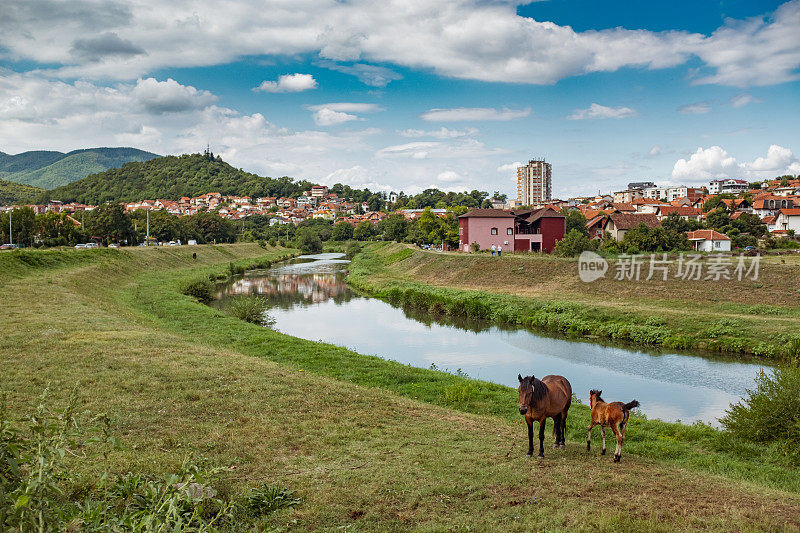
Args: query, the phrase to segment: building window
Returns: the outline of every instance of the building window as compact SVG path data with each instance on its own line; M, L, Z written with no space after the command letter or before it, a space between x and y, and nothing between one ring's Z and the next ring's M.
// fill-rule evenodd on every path
M460 227L459 230L459 235L463 235L463 228Z
M490 233L492 235L498 235L498 228L491 228Z
M507 235L512 235L513 233L513 228L507 228Z

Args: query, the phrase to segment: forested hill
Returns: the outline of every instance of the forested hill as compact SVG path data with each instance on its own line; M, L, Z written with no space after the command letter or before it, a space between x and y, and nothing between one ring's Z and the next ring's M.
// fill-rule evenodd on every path
M51 189L86 177L91 174L118 167L130 161L144 161L157 157L159 155L133 148L89 148L64 153L55 151L32 151L11 155L0 152L0 178L22 184L26 184L47 189Z
M21 184L0 179L0 205L31 204L44 192L42 189L28 185Z
M67 202L75 201L94 205L108 201L128 202L149 199L178 199L183 196L192 197L211 192L219 192L225 195L238 195L255 197L268 196L296 196L311 187L312 183L305 181L296 182L287 177L276 179L264 177L235 168L219 159L201 154L159 157L145 162L128 163L117 169L110 169L47 192L41 197L42 202L49 199Z

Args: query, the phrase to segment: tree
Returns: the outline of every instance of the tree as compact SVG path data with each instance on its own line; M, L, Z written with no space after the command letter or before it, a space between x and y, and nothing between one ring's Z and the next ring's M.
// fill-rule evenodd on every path
M557 242L554 251L556 255L564 257L572 257L578 255L584 251L591 250L596 250L599 244L597 240L590 240L584 231L583 233L576 229L571 229L563 239Z
M724 206L710 211L706 218L706 223L709 228L720 229L730 224L730 215L725 211Z
M10 211L13 243L28 246L32 246L37 232L36 216L32 208L26 206ZM9 214L4 214L0 216L0 235L3 243L9 243Z
M382 234L384 239L398 242L402 242L406 237L408 230L406 218L399 214L392 214L378 224L378 229Z
M201 243L230 243L235 241L236 235L236 228L234 223L228 219L224 219L217 215L212 213L200 213L180 218L180 222L184 225L185 234L187 238L193 238Z
M334 225L332 233L332 239L336 241L345 241L353 238L354 230L353 225L347 222L341 221Z
M303 227L298 229L295 235L295 246L305 254L312 254L322 252L322 242L317 233L311 227Z
M374 235L375 231L374 225L369 221L365 220L360 222L354 231L353 237L357 240L364 241L368 240Z
M126 215L121 205L117 203L108 202L97 207L89 213L86 222L86 233L91 238L100 238L104 244L117 243L122 243L134 238L133 228L130 218Z
M573 230L577 230L580 234L588 235L588 232L586 228L587 219L585 217L580 211L568 209L565 209L561 211L566 217L566 234L569 234Z

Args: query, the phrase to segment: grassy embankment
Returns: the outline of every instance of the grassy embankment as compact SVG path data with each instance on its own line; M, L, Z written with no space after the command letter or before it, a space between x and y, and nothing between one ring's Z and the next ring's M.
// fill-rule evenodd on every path
M800 475L771 450L727 439L712 429L632 419L622 465L584 450L585 407L576 406L571 415L567 451L548 450L544 462L524 458L523 427L516 413L516 393L508 388L362 356L342 348L296 339L228 317L181 294L180 286L199 277L225 271L232 260L237 266L280 257L287 251L250 245L0 254L0 287L4 308L4 331L0 341L1 389L9 391L13 412L22 413L49 382L55 401L64 400L73 384L81 382L81 409L109 413L126 448L109 454L112 472L160 472L177 469L186 454L201 454L232 470L220 490L236 494L263 481L289 486L305 499L299 507L276 514L271 524L327 530L351 524L367 529L381 528L570 529L777 529L800 526ZM76 469L89 475L102 466L74 459Z
M671 278L666 281L645 281L648 271L645 262L642 281L614 281L612 271L603 279L590 283L582 283L577 276L577 260L535 255L509 254L497 258L482 254L434 253L411 249L403 245L381 243L369 246L354 262L349 279L351 284L381 298L445 315L462 315L574 335L630 342L673 349L698 349L718 352L748 354L774 359L787 355L796 356L800 343L800 255L763 257L758 280L691 281Z

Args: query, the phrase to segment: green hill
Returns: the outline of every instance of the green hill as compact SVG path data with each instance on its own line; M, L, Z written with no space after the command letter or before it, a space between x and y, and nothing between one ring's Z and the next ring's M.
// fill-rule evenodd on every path
M21 184L0 179L0 205L23 204L33 203L45 190L33 186Z
M75 201L90 204L96 204L108 201L130 202L145 199L178 199L184 196L191 197L210 192L219 192L226 195L269 196L296 196L313 185L307 181L296 182L287 177L276 179L264 177L235 168L219 159L200 154L189 155L160 157L143 162L128 163L119 168L104 171L47 192L43 195L42 200L50 199L68 202Z
M146 161L159 155L133 148L93 148L72 151L68 153L49 151L34 151L11 155L0 153L0 178L46 189L51 189L86 177L91 174L118 167L130 161Z

